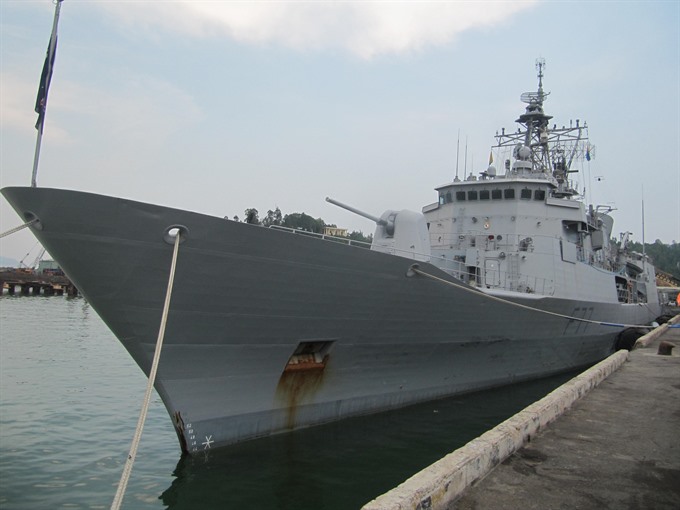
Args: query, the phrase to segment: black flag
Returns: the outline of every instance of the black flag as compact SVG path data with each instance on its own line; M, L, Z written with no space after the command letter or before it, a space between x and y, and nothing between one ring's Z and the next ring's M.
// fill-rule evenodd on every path
M48 47L43 69L42 71L35 107L35 112L38 113L38 119L35 126L39 131L42 131L44 120L48 94L56 52L57 42L57 36L55 32L51 38Z

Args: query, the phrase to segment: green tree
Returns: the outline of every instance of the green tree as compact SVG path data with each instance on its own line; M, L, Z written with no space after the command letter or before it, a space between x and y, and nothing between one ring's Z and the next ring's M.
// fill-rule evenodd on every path
M315 219L304 213L293 213L285 215L283 219L283 225L290 228L298 229L318 233L323 233L325 222L320 218Z
M272 225L281 225L283 221L282 214L278 206L273 212L271 209L267 211L267 215L262 221L262 225L268 227Z
M249 208L244 211L245 217L244 222L246 223L259 225L260 223L258 210L254 208Z
M373 235L371 233L367 236L364 235L362 231L353 231L348 234L348 238L352 240L360 241L366 243L371 243L373 239Z

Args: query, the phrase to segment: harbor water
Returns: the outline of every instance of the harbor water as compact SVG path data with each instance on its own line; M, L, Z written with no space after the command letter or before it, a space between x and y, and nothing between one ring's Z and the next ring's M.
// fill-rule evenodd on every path
M194 457L182 458L173 426L158 396L154 393L137 457L122 507L129 509L288 509L292 510L355 509L517 412L572 377L573 373L532 382L420 404L401 410L362 417L240 444ZM106 509L111 505L137 422L146 384L145 376L83 297L0 296L0 509Z

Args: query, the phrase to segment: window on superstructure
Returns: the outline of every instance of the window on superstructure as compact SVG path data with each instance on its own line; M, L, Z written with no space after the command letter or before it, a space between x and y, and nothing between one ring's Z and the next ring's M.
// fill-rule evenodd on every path
M544 200L545 198L545 190L535 190L534 195L534 199L537 200Z
M490 196L490 194L489 190L481 190L479 193L479 199L482 200L489 200Z
M498 200L502 199L502 190L500 189L495 189L491 191L491 196L493 200Z
M456 194L456 200L459 201L465 201L466 199L466 195L464 191L457 191Z
M440 205L444 205L445 203L445 196L444 194L440 194L439 197L439 203Z
M468 197L467 195L468 200L477 200L478 198L478 192L475 190L471 190L467 192Z
M507 199L514 199L515 197L515 190L511 188L504 190L504 198Z
M532 196L532 194L531 189L527 188L525 188L521 190L520 198L524 200L530 200Z
M446 194L446 203L450 203L454 200L452 200L452 195L450 191L449 190Z

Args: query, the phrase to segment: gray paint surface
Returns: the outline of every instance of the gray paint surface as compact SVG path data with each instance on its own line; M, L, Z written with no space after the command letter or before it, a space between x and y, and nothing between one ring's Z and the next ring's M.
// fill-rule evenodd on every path
M175 287L156 387L177 426L183 448L191 453L247 439L454 394L551 374L596 362L611 353L619 329L596 324L585 324L492 301L432 264L420 262L421 269L449 283L406 275L414 260L342 244L159 206L79 192L40 188L6 188L3 193L21 216L37 216L42 224L32 229L147 375L150 368L169 271L172 247L162 238L171 225L185 225L189 233L180 248ZM529 296L524 301L534 307L611 322L644 323L656 316L652 306ZM324 371L289 378L283 374L286 363L300 342L333 342Z

